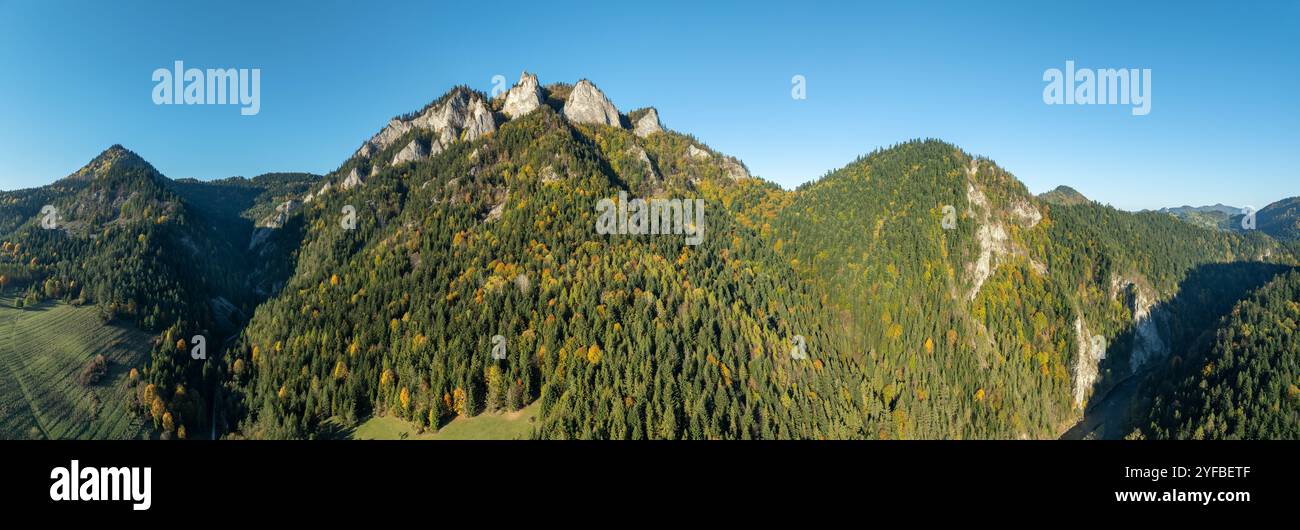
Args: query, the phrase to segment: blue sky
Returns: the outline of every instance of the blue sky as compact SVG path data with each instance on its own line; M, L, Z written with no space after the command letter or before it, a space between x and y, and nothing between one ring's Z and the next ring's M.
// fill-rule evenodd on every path
M673 2L522 3L432 2L51 2L0 0L0 190L44 185L70 173L111 144L120 143L145 157L169 177L210 179L275 171L331 172L392 116L417 109L458 83L488 91L498 73L513 82L524 68L537 73L542 83L592 78L623 112L647 105L657 106L666 127L693 134L714 148L743 159L754 173L791 189L876 148L913 138L937 137L1000 163L1036 193L1067 183L1092 198L1128 209L1219 203L1259 207L1300 190L1300 2L1144 3L1098 1L1050 6L1043 2L949 3ZM261 113L243 117L233 106L159 106L152 104L152 72L179 60L192 68L262 68ZM1151 68L1152 112L1138 118L1123 106L1048 106L1042 100L1044 69L1064 67L1066 59L1092 68ZM791 99L791 76L807 78L807 100Z

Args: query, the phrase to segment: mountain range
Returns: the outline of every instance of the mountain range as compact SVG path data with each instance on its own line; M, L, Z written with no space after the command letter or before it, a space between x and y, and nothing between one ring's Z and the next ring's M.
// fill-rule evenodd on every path
M585 439L1297 437L1297 367L1270 359L1294 354L1298 198L1279 201L1258 212L1258 230L1231 229L1235 208L1221 206L1130 213L1098 204L1065 185L1037 197L995 162L934 139L911 140L876 150L791 191L754 176L742 162L662 124L654 107L622 113L591 80L544 85L526 72L511 89L493 97L461 85L414 112L394 117L328 174L284 173L209 181L167 179L137 154L114 145L74 174L43 188L0 193L0 296L22 313L66 306L94 307L103 326L137 329L154 338L132 347L149 353L114 379L83 385L82 396L101 396L95 385L121 385L142 424L138 437L313 438L357 437L384 423L424 435L496 420L531 438ZM33 385L70 385L69 377L30 375L9 360L0 383L0 436L50 433L51 416L80 414L74 404L41 404L31 399ZM633 225L673 221L672 200L703 201L701 244L688 244L679 232L598 231L601 200L617 200ZM45 336L14 315L0 322L39 341ZM103 345L60 343L91 362Z

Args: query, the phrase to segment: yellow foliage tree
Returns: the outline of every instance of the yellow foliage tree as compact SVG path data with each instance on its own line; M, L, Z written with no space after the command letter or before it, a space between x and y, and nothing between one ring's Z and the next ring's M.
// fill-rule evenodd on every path
M468 416L467 407L467 397L465 392L462 388L458 387L453 391L454 409L458 416Z
M586 353L587 360L592 364L596 364L599 363L603 355L603 352L599 346L593 343L588 349Z
M152 418L155 422L161 422L163 416L166 411L165 406L161 398L155 395L152 400L150 410Z

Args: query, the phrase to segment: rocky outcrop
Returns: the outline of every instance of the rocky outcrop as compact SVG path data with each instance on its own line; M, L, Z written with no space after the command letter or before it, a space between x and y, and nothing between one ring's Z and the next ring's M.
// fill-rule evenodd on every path
M261 227L268 228L277 229L284 226L292 212L297 209L302 204L295 200L291 199L279 204L276 208L276 213L263 220Z
M663 132L657 112L655 108L651 107L636 121L634 129L635 134L639 137L645 137L657 132Z
M1076 341L1076 358L1074 370L1074 384L1073 395L1076 408L1082 409L1090 391L1098 378L1100 361L1106 356L1104 337L1091 335L1086 324L1081 317L1077 316L1074 324Z
M513 119L524 115L540 107L543 103L542 93L536 75L523 72L518 82L507 92L502 112Z
M1042 215L1040 211L1027 201L1022 200L1013 204L1010 210L1011 214L1018 219L1025 228L1033 228L1041 221Z
M746 167L738 160L732 157L726 157L721 161L721 166L726 175L733 181L737 181L752 178Z
M982 190L976 178L980 169L980 161L973 158L966 169L967 181L967 201L971 208L968 218L976 223L976 239L979 245L979 254L975 261L966 264L966 276L972 288L967 293L967 300L974 300L983 284L994 272L999 265L1011 257L1023 258L1028 266L1036 273L1042 275L1047 273L1047 267L1034 259L1024 247L1011 240L1009 233L1009 222L1016 222L1026 229L1033 228L1041 221L1042 215L1034 205L1023 199L1004 209L996 209Z
M353 167L347 176L339 186L344 190L348 190L352 188L363 184L364 183L357 168Z
M711 156L709 152L694 145L689 145L687 152L688 156L693 159L706 159Z
M482 95L465 88L457 88L439 101L429 106L416 116L407 118L401 117L392 119L386 127L370 139L358 150L357 155L366 158L386 149L411 130L420 129L433 131L436 137L443 139L445 144L449 141L463 140L472 141L496 130L495 120Z
M409 144L395 155L390 165L395 166L402 164L421 160L429 156L429 148L425 147L418 139L413 139Z
M1130 370L1135 373L1152 361L1168 357L1169 347L1160 330L1167 325L1168 314L1156 308L1156 296L1140 282L1128 278L1112 277L1111 293L1112 297L1120 297L1125 306L1131 313L1134 335L1133 348L1130 353Z
M576 123L582 123L615 126L620 126L620 117L618 111L605 95L590 81L583 79L576 84L564 104L563 113L566 118Z

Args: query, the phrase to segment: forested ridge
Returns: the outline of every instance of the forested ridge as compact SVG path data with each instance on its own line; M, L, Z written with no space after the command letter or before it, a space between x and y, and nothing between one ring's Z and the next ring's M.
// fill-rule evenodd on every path
M462 87L391 123L417 122L431 110L487 104L491 130L456 135L417 126L387 129L328 175L278 174L215 181L169 180L134 154L116 145L75 174L46 188L0 193L0 289L23 300L97 305L104 320L156 333L148 363L139 367L135 408L165 438L214 431L229 438L319 438L374 416L396 416L422 430L438 429L457 418L541 404L530 436L559 439L761 439L1053 438L1089 415L1091 400L1132 377L1143 382L1134 403L1151 403L1151 416L1132 420L1135 437L1293 437L1296 423L1285 377L1296 375L1264 353L1294 347L1287 339L1286 270L1297 264L1293 244L1275 230L1239 232L1201 227L1158 212L1126 213L1065 191L1040 198L995 163L938 140L913 140L877 150L792 191L750 176L741 163L678 131L629 131L649 110L620 115L621 125L577 123L562 113L572 85L542 88L542 106L507 120L502 100ZM622 192L631 197L704 200L703 242L689 245L683 235L598 235L596 204ZM199 333L209 339L209 359L192 360L190 338ZM55 205L63 221L57 230L41 228L43 206Z
M1300 270L1293 270L1279 275L1236 304L1211 332L1209 351L1192 362L1182 363L1167 379L1150 411L1146 431L1150 437L1192 439L1300 439L1300 333L1296 330L1300 317Z

